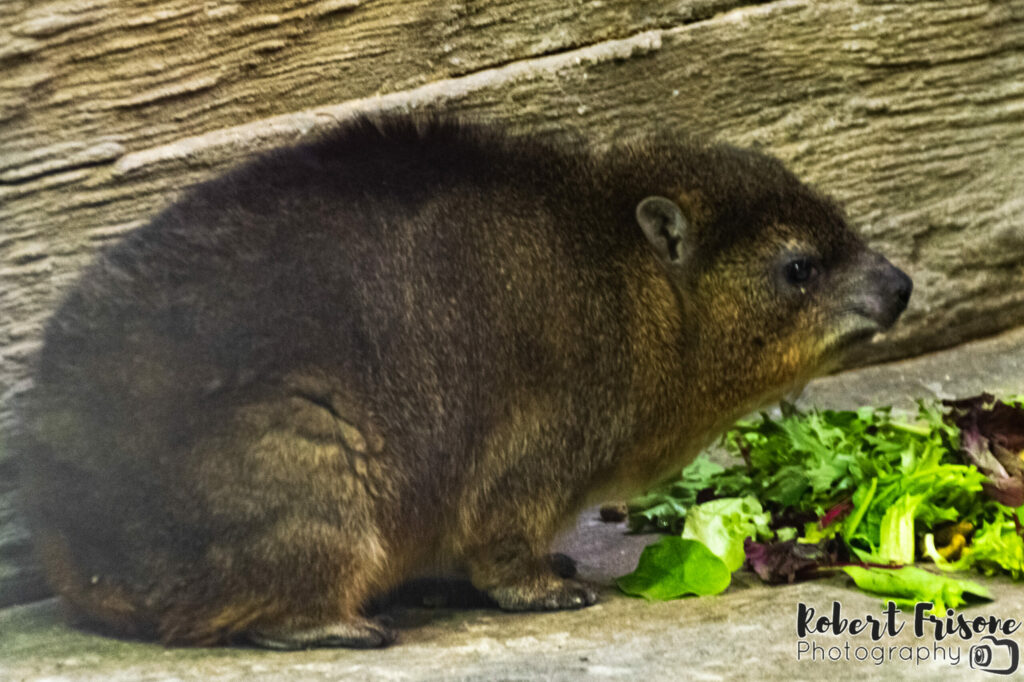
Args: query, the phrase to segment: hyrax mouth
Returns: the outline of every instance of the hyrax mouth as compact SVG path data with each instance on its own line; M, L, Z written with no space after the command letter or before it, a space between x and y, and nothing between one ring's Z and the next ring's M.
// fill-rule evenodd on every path
M859 261L859 265L846 283L842 310L837 328L828 345L836 350L843 350L870 341L878 334L891 328L907 308L913 288L912 279L878 253L868 250Z

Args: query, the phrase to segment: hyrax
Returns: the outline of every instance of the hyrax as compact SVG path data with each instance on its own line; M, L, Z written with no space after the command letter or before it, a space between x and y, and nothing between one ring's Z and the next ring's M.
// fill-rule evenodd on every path
M193 645L246 640L272 648L385 645L394 634L362 612L368 600L421 573L458 566L501 607L513 610L579 608L595 602L594 588L557 574L547 552L556 529L589 500L613 490L621 496L672 474L732 420L801 386L813 375L837 367L849 345L893 324L908 302L912 282L850 231L838 207L798 181L776 160L754 152L657 135L598 151L503 135L490 127L394 118L345 124L319 141L275 151L197 188L99 257L74 287L47 327L33 387L19 409L18 447L23 455L31 521L48 578L75 614L122 633Z

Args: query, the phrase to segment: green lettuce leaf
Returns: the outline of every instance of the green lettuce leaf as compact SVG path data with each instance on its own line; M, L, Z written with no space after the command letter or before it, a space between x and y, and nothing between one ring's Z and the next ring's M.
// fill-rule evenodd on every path
M877 595L885 601L891 600L902 606L911 608L918 602L933 602L932 614L945 614L946 608L956 608L966 603L966 597L972 597L976 600L991 600L992 596L984 586L972 581L955 579L947 576L933 574L923 569L911 566L905 566L899 569L869 568L852 566L842 569L852 578L859 588Z
M915 559L915 529L914 522L916 510L926 496L905 494L885 511L879 531L880 538L878 556L883 562L887 561L899 564L913 564Z
M725 470L722 466L709 460L702 454L684 470L679 480L659 487L629 502L629 523L632 531L641 531L650 528L670 533L680 533L688 509L696 503L698 494L705 490L716 490L716 480L720 480Z
M1013 511L1007 510L998 518L984 525L975 532L970 546L964 549L960 559L955 562L943 562L929 551L929 555L943 570L964 570L968 568L976 568L989 575L999 572L1004 572L1019 580L1024 574L1024 541L1019 533L1015 516L1020 514L1023 508ZM930 549L934 549L934 540Z
M721 593L730 585L731 573L724 562L699 541L672 536L667 536L645 548L640 557L636 570L617 579L617 585L624 593L654 601L663 601L687 595L709 595Z
M720 498L695 506L688 511L682 537L702 542L712 553L722 559L730 572L737 570L743 565L745 559L744 542L746 538L770 537L773 535L769 527L771 516L764 511L759 501L751 495L737 498Z

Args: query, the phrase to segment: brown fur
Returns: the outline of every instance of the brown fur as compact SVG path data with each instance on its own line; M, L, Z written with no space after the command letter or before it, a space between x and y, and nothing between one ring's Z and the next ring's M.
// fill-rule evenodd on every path
M849 231L837 207L799 182L775 160L752 152L655 135L592 154L575 145L508 137L488 127L394 119L352 122L314 143L277 151L190 191L155 220L103 254L81 278L47 328L34 387L20 406L15 446L23 457L29 515L53 586L76 611L119 632L187 644L210 644L242 637L267 647L384 646L394 635L363 615L367 601L422 573L459 567L504 609L553 609L586 606L597 598L592 587L553 572L547 548L557 529L595 495L637 490L675 472L730 421L835 366L847 344L893 322L909 296L909 281ZM817 265L813 280L793 285L786 270L803 253Z

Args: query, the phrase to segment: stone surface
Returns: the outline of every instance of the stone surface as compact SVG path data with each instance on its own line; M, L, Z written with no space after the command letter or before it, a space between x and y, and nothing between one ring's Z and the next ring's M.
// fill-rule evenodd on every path
M388 608L399 631L399 644L382 651L318 650L283 654L243 648L167 649L152 644L114 640L66 626L54 600L0 610L0 678L16 680L266 680L282 678L396 680L587 679L657 680L698 679L957 679L976 676L966 658L978 637L968 641L914 637L912 614L900 613L896 621L907 623L899 634L873 643L864 636L809 635L804 642L822 647L815 660L798 659L797 610L800 602L827 614L838 599L847 619L882 615L879 601L856 590L843 576L788 586L763 586L749 573L739 572L723 595L653 604L619 595L610 584L613 578L633 569L641 549L657 536L625 534L623 524L602 523L592 508L561 541L558 548L578 559L581 575L603 585L601 604L578 612L511 614L484 608L423 608L407 602ZM911 407L914 397L925 394L966 396L985 389L1019 391L1024 385L1024 328L1000 336L913 360L850 372L811 383L802 400L823 407L852 407L867 401ZM981 579L997 595L994 602L965 608L968 617L1024 618L1024 586L1003 578ZM449 604L461 595L456 584L448 584ZM1009 638L1024 645L1023 630ZM900 659L928 654L920 663ZM946 653L936 661L936 645ZM840 661L821 660L831 654Z
M843 576L788 586L763 586L753 575L740 572L723 595L655 603L625 597L606 584L600 604L580 611L515 615L481 608L470 610L400 606L388 610L399 633L399 642L389 649L372 651L322 650L283 653L241 648L199 649L165 649L157 645L116 640L66 627L53 600L0 611L0 659L6 680L270 680L274 679L449 680L617 679L621 680L736 679L925 679L969 677L968 649L978 641L943 641L946 659L934 661L934 637L914 638L912 613L899 614L898 622L907 622L900 635L873 643L865 636L811 635L803 640L824 648L815 662L805 652L798 660L797 611L800 601L824 615L831 612L833 600L840 600L846 618L881 617L881 602L854 589ZM591 509L563 545L579 558L582 575L607 583L612 576L631 570L642 547L655 536L626 536L622 524L604 524ZM1024 588L1003 579L982 579L998 596L994 602L964 609L964 614L1019 618L1024 611ZM923 646L929 658L919 663L900 660L900 655L920 655ZM832 655L851 659L822 661L833 645ZM887 659L875 665L872 652Z
M913 410L918 399L947 399L966 398L986 392L1001 396L1024 395L1024 326L990 338L964 344L950 351L933 353L902 361L863 368L812 381L796 403L802 406L816 406L837 409L853 409L866 405L893 405L907 411Z

